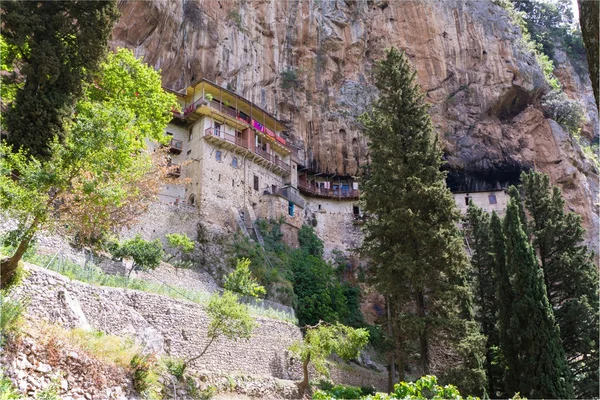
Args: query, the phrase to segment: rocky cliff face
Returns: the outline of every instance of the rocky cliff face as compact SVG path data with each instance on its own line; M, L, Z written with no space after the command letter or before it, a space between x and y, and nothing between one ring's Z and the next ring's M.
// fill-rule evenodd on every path
M534 167L549 174L554 182L561 185L571 208L583 215L592 240L596 243L598 237L597 168L585 160L580 149L557 124L545 119L539 108L539 99L549 88L533 56L522 49L519 29L512 25L506 12L489 1L465 1L307 0L303 1L253 0L187 0L175 2L165 0L152 2L122 1L118 4L123 14L114 31L114 45L132 48L150 64L162 69L166 87L179 89L200 78L207 78L231 89L269 110L288 125L290 137L303 148L308 166L320 172L356 176L366 159L366 143L355 118L366 110L376 91L372 84L372 66L387 47L396 46L404 50L417 70L417 78L432 106L431 114L444 147L450 173L448 182L454 189L473 190L490 188L516 181L521 171ZM567 93L579 98L588 97L591 92L589 80L575 77L567 62L558 75L567 83ZM597 121L597 109L588 106L589 121ZM598 136L591 123L587 130L587 137Z

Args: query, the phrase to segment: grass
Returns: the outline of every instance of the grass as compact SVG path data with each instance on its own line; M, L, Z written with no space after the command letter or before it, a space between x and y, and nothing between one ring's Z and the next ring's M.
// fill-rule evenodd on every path
M4 291L0 291L0 346L4 342L7 337L19 334L20 326L22 320L22 316L25 306L22 302L7 298Z
M10 379L4 375L2 371L0 371L0 400L13 400L13 399L17 400L21 398L21 396Z
M203 305L207 305L210 298L211 294L207 292L197 291L150 282L141 279L133 278L129 279L125 276L106 274L101 269L90 263L85 267L68 260L62 260L49 255L44 255L33 253L24 256L25 261L26 261L57 272L71 279L87 283L98 286L105 286L119 288L127 288L161 295L177 299L182 299L191 301ZM288 322L293 324L297 324L297 319L291 317L287 314L281 311L270 309L265 309L252 305L248 305L251 314L255 316L261 316Z

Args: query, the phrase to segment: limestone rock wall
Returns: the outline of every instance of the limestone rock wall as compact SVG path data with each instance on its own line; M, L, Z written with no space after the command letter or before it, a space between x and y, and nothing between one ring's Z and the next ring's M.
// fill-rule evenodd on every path
M555 141L553 132L537 113L540 97L549 89L533 56L524 50L520 42L521 33L511 22L506 12L491 1L361 0L188 0L176 2L161 0L152 2L119 1L122 16L115 28L113 45L131 48L147 62L163 71L164 85L178 90L201 78L206 78L231 89L273 113L288 125L290 137L303 148L307 166L318 172L355 175L366 161L366 143L356 119L377 94L373 84L374 60L381 58L385 48L396 46L405 51L417 72L417 77L431 106L431 114L444 147L450 173L449 183L456 189L471 190L491 189L517 180L521 170L537 167L550 174L552 181L561 185L571 207L584 215L591 239L598 237L598 226L591 223L598 217L597 207L581 207L597 202L596 168L579 168L585 161L575 144ZM557 72L567 93L586 102L589 81L575 79L566 59ZM579 170L577 182L587 182L585 188L563 179L564 168ZM560 152L570 154L558 169L551 166ZM589 137L593 137L593 121L597 116L589 105Z

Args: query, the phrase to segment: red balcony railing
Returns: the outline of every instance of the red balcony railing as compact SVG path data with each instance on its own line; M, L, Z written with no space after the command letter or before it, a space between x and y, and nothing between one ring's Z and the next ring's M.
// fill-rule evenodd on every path
M305 193L312 196L319 197L353 199L358 199L360 195L360 191L356 189L347 189L341 188L329 189L323 188L309 183L298 181L298 188Z
M227 133L224 130L212 128L207 128L205 131L205 136L213 137L217 137L223 140L234 144L238 146L248 150L248 145L247 140ZM255 148L253 152L271 163L283 169L288 172L290 172L291 168L289 164L284 161L277 156L268 153L260 148Z

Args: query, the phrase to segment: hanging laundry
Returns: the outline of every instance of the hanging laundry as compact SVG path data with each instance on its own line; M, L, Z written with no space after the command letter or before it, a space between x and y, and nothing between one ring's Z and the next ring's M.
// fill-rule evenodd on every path
M255 120L253 120L253 127L259 131L262 132L264 132L264 126Z
M269 129L265 127L264 130L267 135L274 138L275 136L275 134Z

